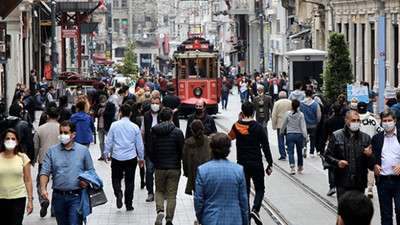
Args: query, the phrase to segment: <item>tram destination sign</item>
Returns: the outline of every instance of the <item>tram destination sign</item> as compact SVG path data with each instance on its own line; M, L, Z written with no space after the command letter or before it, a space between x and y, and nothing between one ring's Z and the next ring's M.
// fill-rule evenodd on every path
M205 50L209 49L209 44L207 43L200 43L199 40L195 39L193 42L193 44L185 44L185 49L188 50L197 50L195 49L201 50Z

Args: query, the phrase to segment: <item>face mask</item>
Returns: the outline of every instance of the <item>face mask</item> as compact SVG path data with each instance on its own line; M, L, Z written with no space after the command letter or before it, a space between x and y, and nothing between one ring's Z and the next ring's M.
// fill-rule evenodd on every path
M145 92L145 96L150 96L151 93L149 92Z
M394 121L390 121L392 122L384 122L383 121L382 126L386 132L392 131L395 126L395 125Z
M4 143L6 150L14 150L15 146L16 146L16 142L12 140L8 140L4 142Z
M360 123L350 123L349 129L354 132L358 131L360 127Z
M82 91L77 91L77 94L80 95L82 94Z
M203 110L204 109L196 109L198 108L195 109L196 115L198 115L202 114Z
M357 109L358 103L352 102L350 104L350 108L353 109Z
M159 111L159 107L161 107L157 104L151 104L151 110L154 112L158 112Z
M106 104L107 103L100 103L100 105L104 107Z
M56 91L52 91L51 94L55 95L56 93Z
M66 145L67 144L71 141L70 136L71 135L58 135L58 138L62 144Z
M278 83L275 81L273 81L273 84L276 85Z

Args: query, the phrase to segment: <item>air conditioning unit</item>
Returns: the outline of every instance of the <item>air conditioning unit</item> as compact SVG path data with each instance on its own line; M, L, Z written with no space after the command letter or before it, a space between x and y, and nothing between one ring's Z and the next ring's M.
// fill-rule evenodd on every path
M173 32L172 35L172 37L177 37L178 36L178 32Z

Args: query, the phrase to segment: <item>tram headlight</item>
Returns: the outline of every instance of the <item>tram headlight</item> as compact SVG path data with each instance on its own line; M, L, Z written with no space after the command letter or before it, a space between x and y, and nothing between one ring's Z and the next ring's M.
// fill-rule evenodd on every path
M203 90L200 88L198 87L194 89L194 92L193 92L196 97L200 97L203 93Z

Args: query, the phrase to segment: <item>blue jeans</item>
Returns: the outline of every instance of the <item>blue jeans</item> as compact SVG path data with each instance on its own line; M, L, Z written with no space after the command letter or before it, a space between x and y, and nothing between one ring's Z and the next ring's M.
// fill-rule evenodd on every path
M309 134L310 144L310 154L314 154L316 142L316 135L317 127L313 127L315 128L307 128L307 133ZM307 145L306 141L304 139L304 143L303 147L306 147Z
M330 189L335 188L334 175L334 169L332 168L328 168L328 177L329 187Z
M221 95L221 99L222 107L226 109L227 107L229 93L225 94L223 94Z
M394 201L396 217L396 224L400 224L400 177L390 179L386 176L380 176L377 185L381 217L381 225L392 225L393 223L392 219L393 205L393 201Z
M52 204L53 202L57 224L60 225L82 225L83 221L82 215L78 214L77 210L79 207L81 201L81 197L79 194L75 194L67 195L56 193L53 190Z
M242 102L248 101L248 90L244 91L246 92L240 92L241 103Z
M105 145L105 137L107 136L108 132L109 131L107 131L103 128L98 128L98 134L97 132L99 140L100 152L101 152L100 157L102 157L104 153Z
M298 133L288 133L286 136L286 141L288 148L289 161L290 167L294 167L295 166L294 155L294 145L296 145L297 157L297 161L298 167L302 167L303 165L302 149L304 138L302 134Z
M286 154L285 147L284 138L283 134L281 137L280 133L280 129L277 129L277 133L278 145L280 155L282 158L286 158Z
M145 156L146 175L146 188L148 192L148 194L154 194L153 183L154 185L154 175L153 177L154 171L154 167L153 163L149 160L148 156Z

